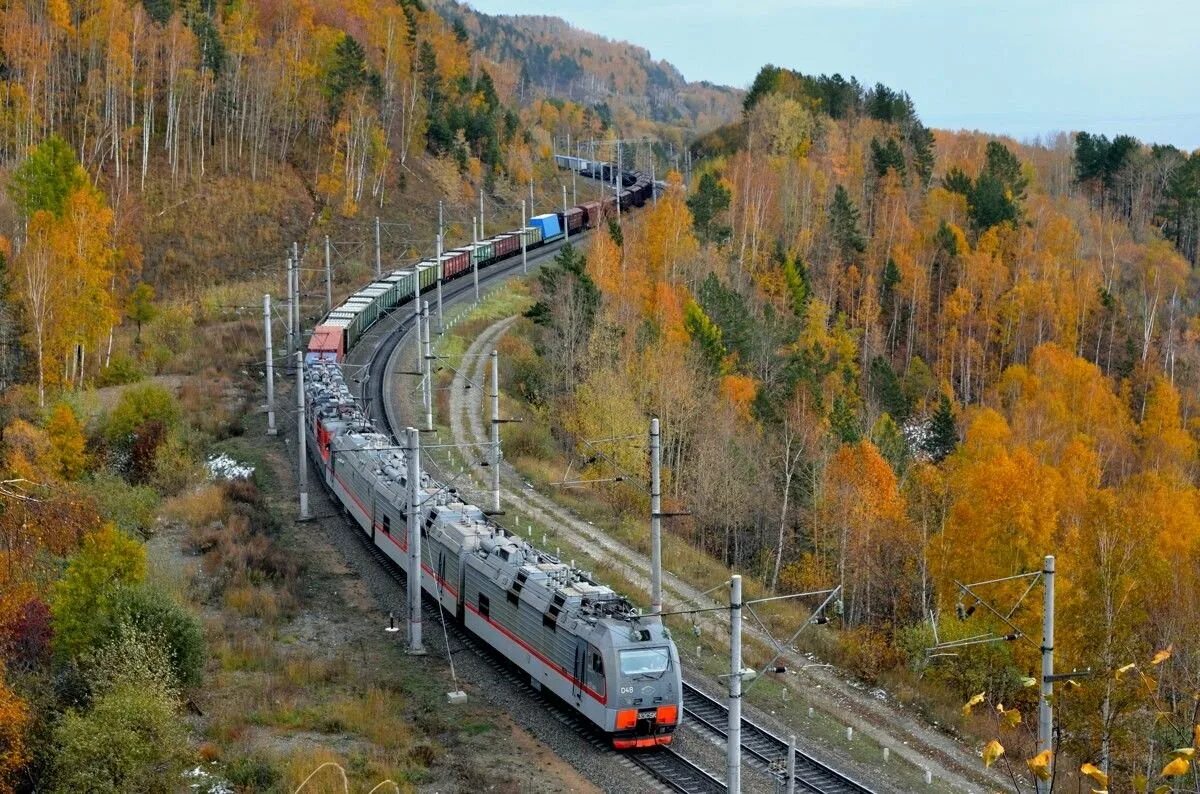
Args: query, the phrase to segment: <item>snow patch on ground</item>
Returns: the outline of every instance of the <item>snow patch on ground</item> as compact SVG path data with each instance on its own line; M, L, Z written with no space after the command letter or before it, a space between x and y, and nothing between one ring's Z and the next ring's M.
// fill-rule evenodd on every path
M234 790L225 781L218 778L198 765L197 767L182 773L182 777L189 782L189 789L196 791L201 791L207 794L235 794Z
M255 469L253 465L239 462L226 453L221 453L209 457L205 464L211 479L228 480L249 479L254 473Z

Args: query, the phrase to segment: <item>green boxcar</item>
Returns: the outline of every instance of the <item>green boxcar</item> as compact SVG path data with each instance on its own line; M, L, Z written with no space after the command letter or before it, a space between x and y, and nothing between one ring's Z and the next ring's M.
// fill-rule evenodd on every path
M493 258L493 244L489 241L483 241L476 244L472 247L472 263L477 266L483 266Z
M394 280L397 285L397 305L410 299L413 293L412 278L412 271L409 269L398 269L391 274L387 279Z
M435 262L431 260L425 260L416 264L420 274L420 285L423 293L436 285L437 269Z

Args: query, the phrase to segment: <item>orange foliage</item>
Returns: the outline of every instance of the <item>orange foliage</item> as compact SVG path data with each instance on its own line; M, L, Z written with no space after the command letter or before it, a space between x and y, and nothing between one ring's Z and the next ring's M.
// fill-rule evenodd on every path
M751 417L750 413L753 402L757 393L757 385L753 378L742 375L731 374L721 377L721 395L734 406L743 420L749 421Z
M0 661L0 794L9 794L17 789L17 775L29 760L28 749L26 743L25 733L31 719L29 709L25 702L10 689L6 681L4 665Z

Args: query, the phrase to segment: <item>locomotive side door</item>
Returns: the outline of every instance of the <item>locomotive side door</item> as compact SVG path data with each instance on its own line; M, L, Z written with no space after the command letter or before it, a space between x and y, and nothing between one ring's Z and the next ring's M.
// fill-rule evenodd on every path
M588 643L583 638L576 636L575 641L575 646L573 670L572 693L578 705L582 698L587 666L588 650Z

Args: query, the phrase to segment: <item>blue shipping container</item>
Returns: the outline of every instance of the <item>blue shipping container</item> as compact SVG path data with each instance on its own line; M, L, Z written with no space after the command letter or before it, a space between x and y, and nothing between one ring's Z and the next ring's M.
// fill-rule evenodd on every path
M557 214L544 214L532 217L530 220L530 225L540 229L542 233L542 240L549 240L562 234L560 226Z

